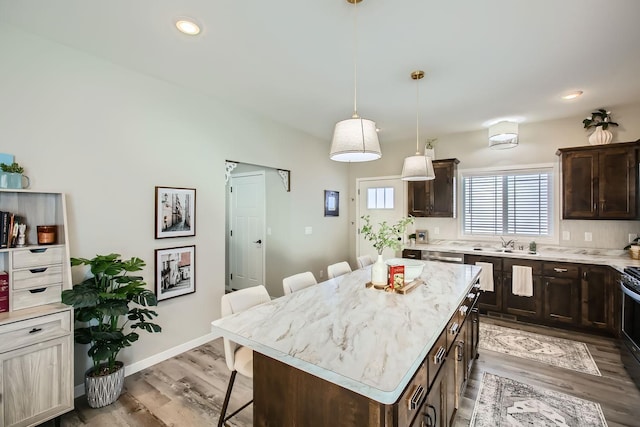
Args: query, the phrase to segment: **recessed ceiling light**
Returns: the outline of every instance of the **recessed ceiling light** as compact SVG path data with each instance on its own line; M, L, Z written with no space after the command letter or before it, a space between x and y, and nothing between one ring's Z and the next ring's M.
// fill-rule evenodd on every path
M194 22L190 20L184 19L180 19L175 24L178 30L185 34L190 35L196 35L200 33L200 27Z
M583 91L576 91L569 93L562 96L562 99L567 100L572 100L576 98L577 98L583 94Z

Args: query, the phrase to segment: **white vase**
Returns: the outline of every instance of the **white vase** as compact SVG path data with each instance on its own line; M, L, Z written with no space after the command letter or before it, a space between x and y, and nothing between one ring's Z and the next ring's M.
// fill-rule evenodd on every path
M598 126L594 132L588 137L590 145L602 145L611 143L612 139L612 132L608 130L603 130L601 126Z
M376 287L385 287L387 284L388 275L387 266L383 259L382 255L380 253L376 261L371 268L371 283Z

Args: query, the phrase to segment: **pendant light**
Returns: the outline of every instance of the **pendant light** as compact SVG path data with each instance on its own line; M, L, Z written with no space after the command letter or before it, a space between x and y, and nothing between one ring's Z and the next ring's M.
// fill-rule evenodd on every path
M417 91L416 126L416 155L405 158L402 171L401 178L402 180L411 181L420 181L433 180L435 175L431 158L425 155L421 155L419 149L419 80L424 77L424 71L419 70L411 73L411 78L416 80Z
M375 122L360 117L357 112L357 63L356 59L357 55L357 4L363 0L345 0L354 5L354 28L355 32L354 43L354 111L351 118L336 123L334 131L330 153L330 159L335 161L346 162L360 162L376 160L381 158L381 151L376 128Z

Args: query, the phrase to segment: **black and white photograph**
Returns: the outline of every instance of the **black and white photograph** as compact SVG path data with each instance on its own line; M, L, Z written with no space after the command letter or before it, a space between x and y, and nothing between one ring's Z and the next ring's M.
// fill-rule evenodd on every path
M155 187L155 239L176 237L195 236L195 198L196 190L189 188Z
M195 245L163 249L155 249L156 295L159 301L195 292Z
M324 209L324 216L339 216L339 192L335 191L325 190L324 193L325 198Z

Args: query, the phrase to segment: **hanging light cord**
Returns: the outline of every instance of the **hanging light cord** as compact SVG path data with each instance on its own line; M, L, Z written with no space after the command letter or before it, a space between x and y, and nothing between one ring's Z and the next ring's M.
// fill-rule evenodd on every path
M351 118L358 118L357 109L357 57L358 49L357 26L357 6L358 0L353 1L354 7L354 112Z
M419 155L419 102L419 79L416 79L417 90L416 91L417 95L416 96L416 155Z

